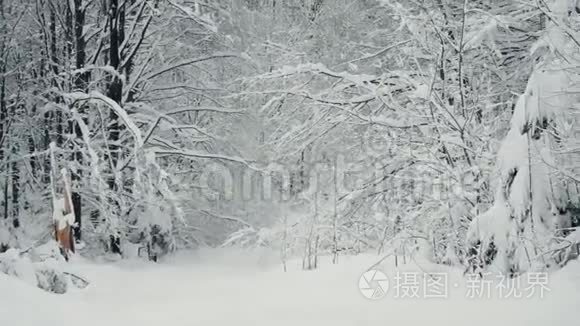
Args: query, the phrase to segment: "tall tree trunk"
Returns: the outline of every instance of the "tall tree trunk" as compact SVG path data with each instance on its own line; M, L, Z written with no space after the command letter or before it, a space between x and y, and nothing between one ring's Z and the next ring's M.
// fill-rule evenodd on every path
M124 21L124 12L118 8L118 0L110 0L109 17L110 30L109 59L110 66L117 71L120 64L120 55L119 50L123 34L120 30L124 27L120 23ZM113 172L119 159L119 147L118 143L120 134L120 130L119 119L116 113L110 109L109 137L109 149L111 157L110 158ZM119 104L121 104L122 98L122 81L115 75L113 75L108 86L107 96ZM114 176L108 180L110 189L115 189Z
M86 42L83 34L83 30L85 22L85 9L81 0L74 0L74 29L71 25L71 30L74 30L74 39L76 51L75 54L75 66L77 70L85 68L86 60ZM82 212L82 199L79 191L74 191L71 196L75 217L75 221L74 236L77 242L81 240ZM74 87L76 91L88 92L88 84L90 76L88 72L83 72L74 76ZM72 173L72 178L73 188L79 188L82 181L82 170L79 169L76 173ZM77 140L82 140L83 136L82 131L78 123L73 123L73 131ZM83 166L83 159L80 147L73 155L73 160L77 162L79 166ZM88 121L85 116L85 106L81 105L78 109L79 114L82 118L86 125Z
M109 0L109 28L110 32L109 39L109 65L118 73L120 73L119 69L121 60L120 55L120 45L122 44L124 35L123 26L125 20L124 3L123 7L119 8L118 0ZM110 110L109 119L108 137L111 169L111 174L108 179L108 185L111 190L117 190L115 176L117 163L120 157L120 148L119 143L121 126L119 122L119 118L113 110ZM110 78L107 92L107 96L120 105L122 104L122 83L115 73ZM110 248L113 253L121 253L120 242L120 237L115 233L110 235ZM120 208L118 203L114 202L113 204Z
M58 70L59 60L57 54L57 40L56 17L56 12L57 8L54 2L50 7L50 23L49 27L50 33L50 65L52 68L53 75L51 79L53 87L58 87L58 82L59 68ZM56 142L59 147L63 144L63 129L62 112L58 109L54 114L56 120L52 122L56 124ZM58 104L59 100L58 97L54 99Z
M11 191L12 201L12 223L14 228L18 228L20 226L19 215L19 210L20 188L20 176L19 167L18 163L15 161L11 163L12 167L11 175L12 187ZM17 158L18 154L18 149L19 147L17 143L12 145L12 156Z
M0 0L0 31L1 35L0 54L0 126L0 161L3 161L5 156L4 150L5 138L5 134L7 127L7 119L6 88L6 80L5 76L6 68L6 62L4 59L6 56L6 22L4 8L4 1ZM5 184L3 200L4 210L4 218L8 219L7 209L8 205L7 196L7 189ZM0 163L0 172L5 165Z

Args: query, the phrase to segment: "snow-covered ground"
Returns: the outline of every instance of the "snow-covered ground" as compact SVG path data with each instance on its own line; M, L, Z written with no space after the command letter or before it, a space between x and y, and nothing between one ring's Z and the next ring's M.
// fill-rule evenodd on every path
M550 275L548 286L550 290L544 297L511 299L505 298L469 297L470 286L460 270L437 266L424 262L409 262L396 270L392 259L377 267L388 275L391 285L385 297L378 300L366 299L359 290L359 279L362 273L380 258L371 254L342 258L337 266L322 258L319 271L300 271L300 261L289 262L286 274L273 255L258 255L239 252L213 250L179 255L160 264L132 261L109 263L90 263L77 258L70 268L91 280L91 285L83 290L75 290L63 295L55 295L44 292L16 279L0 274L0 325L20 326L37 325L108 325L252 325L462 325L577 325L576 312L580 303L580 262L574 260L563 269ZM425 298L421 289L419 298L412 299L396 297L395 277L416 272L420 281L424 272L449 274L447 298Z

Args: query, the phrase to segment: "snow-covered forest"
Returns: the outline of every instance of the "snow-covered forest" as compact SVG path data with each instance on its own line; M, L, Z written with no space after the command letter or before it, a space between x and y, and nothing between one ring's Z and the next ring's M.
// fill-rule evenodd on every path
M355 287L365 270L382 270L393 283L393 273L404 269L427 275L444 271L461 284L474 275L479 281L499 274L513 281L544 273L568 292L553 302L580 303L580 271L580 53L580 0L0 0L0 319L19 325L37 324L35 320L17 322L27 310L19 305L32 300L55 316L86 299L89 305L75 308L80 315L100 298L109 303L98 308L107 313L137 296L168 296L173 283L189 282L186 290L210 296L208 303L198 294L191 306L171 307L181 323L232 324L215 317L225 310L243 314L235 298L222 302L209 289L213 275L231 285L239 301L252 300L260 293L273 299L275 292L259 291L291 273L297 288L277 306L261 298L271 310L264 318L280 325L279 314L292 314L303 291L328 292L304 305L323 304L317 314L299 320L306 324L331 325L388 321L388 315L371 319L377 306L366 306L359 292L346 294L339 289ZM115 301L113 297L129 275L140 275L147 284L167 278L147 293L137 281ZM182 315L184 309L206 306L203 317ZM138 322L128 311L124 320L107 317L110 325ZM360 304L356 321L340 310ZM403 302L392 301L403 308L399 315L411 313ZM154 324L158 317L142 318L142 324ZM254 276L266 266L265 280ZM503 311L501 301L489 311ZM531 313L539 302L525 306ZM236 284L256 284L258 290ZM50 297L42 291L64 295Z

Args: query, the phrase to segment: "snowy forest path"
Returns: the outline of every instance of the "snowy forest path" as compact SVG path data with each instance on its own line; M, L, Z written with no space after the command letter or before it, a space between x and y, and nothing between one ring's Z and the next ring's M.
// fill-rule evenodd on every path
M436 265L407 263L396 270L390 261L381 267L391 282L386 297L375 301L364 298L358 287L359 276L378 258L372 255L344 258L338 266L323 259L321 269L314 271L300 271L299 261L290 262L287 274L273 259L249 259L244 263L241 255L232 255L217 258L181 257L161 264L127 261L111 264L79 263L74 267L92 281L88 288L63 295L50 295L33 288L25 289L14 279L0 279L0 288L3 292L13 287L18 296L4 302L5 296L0 295L0 321L7 315L8 320L20 320L19 325L34 325L41 321L51 323L61 319L60 325L181 325L185 326L194 325L378 325L383 324L422 325L545 325L550 322L560 326L574 317L571 313L580 300L580 263L574 262L554 276L550 283L550 292L542 299L466 298L467 285L461 271ZM415 273L422 280L423 270L432 273L447 273L449 289L447 298L424 298L421 290L417 299L396 298L395 280L398 273ZM33 305L38 313L31 314L28 309ZM63 313L70 316L62 323Z

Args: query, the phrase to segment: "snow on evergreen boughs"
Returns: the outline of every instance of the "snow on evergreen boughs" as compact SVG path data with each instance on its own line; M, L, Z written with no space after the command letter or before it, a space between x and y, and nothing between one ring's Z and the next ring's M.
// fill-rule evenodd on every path
M551 253L551 244L559 229L569 226L569 222L562 215L571 199L570 194L562 185L567 182L557 172L556 162L558 155L555 151L555 144L567 141L559 131L562 126L561 122L573 119L571 108L578 97L574 92L569 92L579 80L576 73L563 67L566 61L579 59L570 49L569 37L561 26L553 23L547 27L545 34L550 40L551 51L543 54L529 79L525 92L519 98L515 106L510 128L502 143L497 158L498 182L494 204L489 210L473 220L467 236L471 270L477 271L482 268L515 274L531 269L546 268L560 262ZM567 0L557 0L552 3L553 20L568 16ZM544 37L539 43L547 41Z

